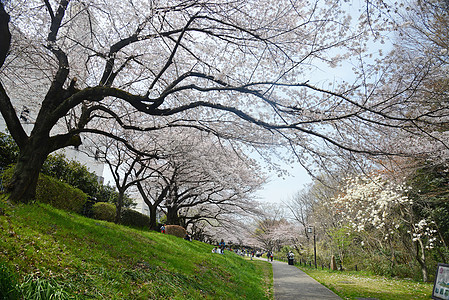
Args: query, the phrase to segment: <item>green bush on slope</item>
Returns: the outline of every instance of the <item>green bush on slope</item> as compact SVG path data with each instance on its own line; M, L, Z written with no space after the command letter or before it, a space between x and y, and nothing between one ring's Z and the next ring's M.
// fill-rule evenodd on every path
M107 221L112 222L114 222L116 215L116 208L113 204L105 202L97 202L99 203L95 203L92 207L93 217L95 219Z

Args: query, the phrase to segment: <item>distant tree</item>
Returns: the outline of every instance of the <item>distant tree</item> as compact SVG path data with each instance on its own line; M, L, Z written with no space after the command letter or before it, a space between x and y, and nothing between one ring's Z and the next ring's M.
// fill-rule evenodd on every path
M96 139L95 145L89 149L91 155L95 155L97 159L105 163L110 170L118 193L115 203L117 209L115 222L120 223L123 208L124 208L127 197L127 192L130 188L134 187L141 181L145 180L150 176L152 171L147 166L148 162L155 158L155 155L141 156L133 151L124 146L121 142L105 137ZM135 144L140 142L134 135L134 139L129 137L129 144ZM126 133L122 133L122 136L126 136Z
M210 135L200 135L193 131L184 130L171 130L171 135L157 137L159 152L163 159L151 161L147 166L153 173L147 179L139 182L138 187L143 199L150 209L150 214L155 214L158 207L166 216L166 223L171 224L181 225L187 228L197 222L202 221L217 223L223 225L232 219L231 215L249 214L257 206L252 198L254 192L258 189L265 180L255 161L250 159L242 152L224 141L221 141Z

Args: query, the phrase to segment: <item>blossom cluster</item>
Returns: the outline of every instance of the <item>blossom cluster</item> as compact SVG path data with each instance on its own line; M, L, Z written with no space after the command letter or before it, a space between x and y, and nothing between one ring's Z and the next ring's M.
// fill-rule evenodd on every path
M434 248L436 239L434 236L436 232L432 227L433 222L423 219L415 224L410 222L413 213L412 206L414 201L407 196L409 188L403 183L397 183L392 180L388 180L382 175L370 176L361 176L347 179L346 183L342 190L341 194L331 200L333 206L341 218L341 222L348 224L357 232L372 230L380 232L387 241L403 224L410 228L408 232L411 236L413 241L421 240L425 237L427 241L426 249Z

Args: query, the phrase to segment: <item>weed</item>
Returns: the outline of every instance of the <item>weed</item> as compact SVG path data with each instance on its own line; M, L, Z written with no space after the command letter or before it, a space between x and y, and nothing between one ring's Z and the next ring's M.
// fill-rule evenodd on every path
M8 300L12 300L19 299L19 294L17 277L16 275L9 266L2 262L0 262L0 299Z

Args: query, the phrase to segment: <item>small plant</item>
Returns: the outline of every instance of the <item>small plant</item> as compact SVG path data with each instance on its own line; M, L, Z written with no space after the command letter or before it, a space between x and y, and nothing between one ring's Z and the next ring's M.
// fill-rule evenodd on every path
M184 238L187 232L186 233L186 229L181 226L177 225L166 225L166 233L172 235L182 238Z
M0 299L8 300L12 300L19 299L19 293L17 280L16 275L9 266L8 266L4 263L0 262Z
M115 219L116 215L116 208L114 204L103 202L99 202L95 204L94 204L92 208L93 216L95 219L108 221L112 223Z
M31 275L25 276L24 282L20 285L20 289L22 293L23 299L48 300L52 299L59 300L70 299L70 295L64 291L62 286L55 281L50 279L39 278L35 278Z

